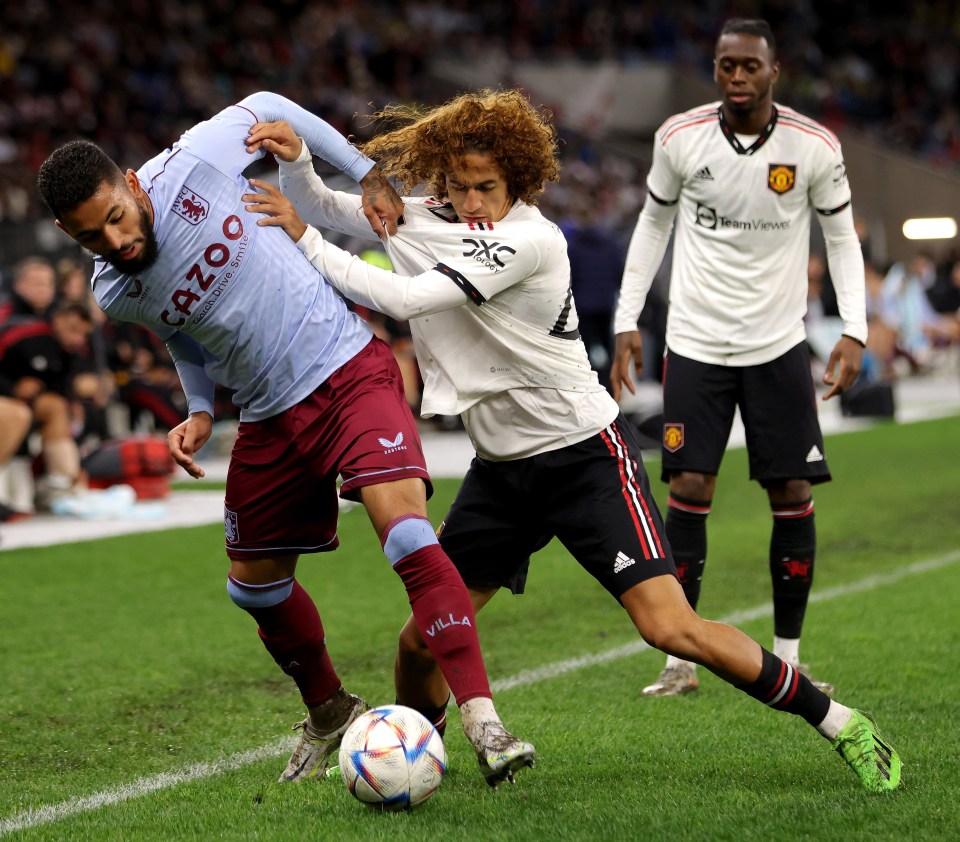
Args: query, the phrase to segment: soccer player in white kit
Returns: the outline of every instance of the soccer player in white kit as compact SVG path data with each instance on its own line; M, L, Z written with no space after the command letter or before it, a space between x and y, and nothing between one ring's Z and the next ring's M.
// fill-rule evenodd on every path
M264 192L245 196L249 209L266 213L262 226L281 225L317 267L353 301L398 319L409 319L424 380L423 413L460 413L477 453L439 533L441 544L461 573L478 610L503 586L522 593L531 555L556 536L584 568L620 602L645 640L666 652L701 663L744 692L774 708L801 716L829 739L871 792L895 788L900 778L900 758L880 739L867 716L831 700L804 676L733 627L700 619L685 600L643 465L638 438L592 370L578 331L564 237L534 206L545 181L558 175L554 129L519 91L468 93L428 112L406 115L407 125L374 139L364 147L388 175L396 175L408 190L426 184L434 196L405 199L404 223L384 245L398 274L374 266L330 244L301 218L359 237L374 237L359 215L360 198L327 188L312 167L311 146L284 123L256 124L249 139L251 150L269 149L281 162L281 193L264 181L251 182ZM402 631L396 669L397 698L442 726L449 689L412 618Z
M96 255L92 293L109 317L146 326L167 342L188 398L189 417L167 436L173 457L194 478L204 475L193 456L211 436L214 382L233 388L241 419L227 477L224 518L230 599L256 619L260 638L281 669L295 681L308 712L301 737L280 780L297 781L324 775L348 726L367 706L363 700L345 691L327 652L325 631L314 602L294 577L299 555L337 549L337 476L340 496L363 502L391 565L404 583L414 614L451 684L485 779L493 786L534 761L534 747L507 733L494 708L476 631L471 599L425 516L429 480L415 422L404 397L401 375L389 347L357 316L281 230L260 228L241 200L250 187L243 173L253 160L244 145L251 126L261 120L289 120L325 157L364 186L364 215L386 233L395 229L401 201L371 162L328 124L287 100L262 91L188 130L172 147L125 175L96 144L78 140L58 148L42 165L37 184L59 227Z
M647 184L648 196L632 237L614 321L615 353L610 376L615 399L624 385L632 392L630 360L639 374L643 361L637 320L674 227L675 235L666 335L661 479L669 483L666 531L688 602L697 608L707 551L706 522L735 411L739 406L746 433L750 474L767 492L773 520L769 552L774 608L774 653L797 669L801 631L813 577L816 542L812 485L829 480L804 327L811 216L815 210L825 237L828 262L844 329L829 358L824 379L829 386L827 400L853 385L859 373L866 332L864 264L851 209L851 194L839 141L827 128L773 101L772 89L779 75L773 34L764 20L730 19L723 28L716 45L715 78L723 99L669 118L657 132ZM681 695L698 688L694 663L669 657L659 679L643 690L649 696ZM832 685L816 682L828 693Z

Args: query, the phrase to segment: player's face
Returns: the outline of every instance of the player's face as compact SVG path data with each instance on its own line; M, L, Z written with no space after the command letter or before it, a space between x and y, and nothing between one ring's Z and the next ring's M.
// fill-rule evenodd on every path
M158 247L150 215L143 201L138 201L137 195L146 198L136 182L137 196L131 188L131 176L136 179L135 174L129 173L125 180L114 183L104 181L93 195L57 222L58 226L85 248L103 258L124 273L135 273L149 268L157 259Z
M506 215L513 203L508 191L506 181L490 153L468 153L451 161L446 177L446 197L453 206L461 222L476 223L487 223L498 222Z
M779 64L775 62L765 39L757 36L736 33L722 36L717 43L714 77L720 90L724 107L728 114L744 117L758 110L766 110L772 101L772 88L779 75Z

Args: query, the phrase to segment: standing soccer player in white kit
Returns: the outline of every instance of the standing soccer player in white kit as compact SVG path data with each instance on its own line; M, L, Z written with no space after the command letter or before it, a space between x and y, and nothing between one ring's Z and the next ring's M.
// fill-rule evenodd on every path
M795 668L806 669L798 660L801 631L813 578L816 541L812 485L830 480L819 421L804 325L811 216L815 210L825 237L828 262L844 327L826 365L827 400L851 386L859 375L866 332L864 264L851 209L851 195L839 141L827 128L773 101L771 92L779 74L773 34L765 21L733 19L724 25L716 45L715 77L723 99L670 118L658 129L647 181L648 196L632 238L614 322L616 336L611 381L615 399L624 385L633 392L629 369L631 358L639 374L643 362L637 320L675 224L675 238L667 320L661 477L669 484L666 530L688 602L697 608L707 549L706 519L737 406L746 430L750 474L767 492L773 520L769 552L774 608L774 653ZM681 695L698 688L694 663L670 657L658 680L643 690L649 696ZM832 685L814 682L829 694Z

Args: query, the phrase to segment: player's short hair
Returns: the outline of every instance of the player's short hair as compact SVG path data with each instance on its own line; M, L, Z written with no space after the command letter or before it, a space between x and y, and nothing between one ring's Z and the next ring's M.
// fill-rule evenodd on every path
M415 106L393 105L370 116L373 120L388 123L401 123L400 127L376 137L362 145L362 151L376 161L383 174L399 179L404 193L425 185L438 198L446 193L445 177L452 160L471 153L489 153L504 176L510 197L534 205L547 182L559 179L560 166L557 155L557 136L550 111L533 106L525 94L518 90L485 90L462 94L435 108L422 110Z
M114 161L97 144L84 140L75 140L60 146L41 165L37 181L38 189L42 198L56 218L62 220L63 214L70 212L92 196L104 181L113 184L124 177Z
M771 57L775 56L776 50L776 43L774 34L768 22L762 19L732 18L725 22L719 34L718 39L726 35L737 34L752 36L764 39L771 53Z

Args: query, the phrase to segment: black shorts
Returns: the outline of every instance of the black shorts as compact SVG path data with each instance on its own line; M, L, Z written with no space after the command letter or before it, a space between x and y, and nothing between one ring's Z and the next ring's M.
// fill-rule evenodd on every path
M475 457L439 533L440 542L468 586L476 588L508 587L515 593L523 593L531 555L556 536L573 557L617 599L633 585L658 575L677 575L659 511L652 497L635 431L621 414L608 428L580 443L527 458L496 462Z
M736 367L701 363L668 351L665 366L661 479L667 482L674 472L686 471L717 475L728 442L737 406L740 411L745 430L749 461L750 478L765 486L792 479L803 479L815 484L831 479L825 456L808 349L804 342L771 362L754 366Z

